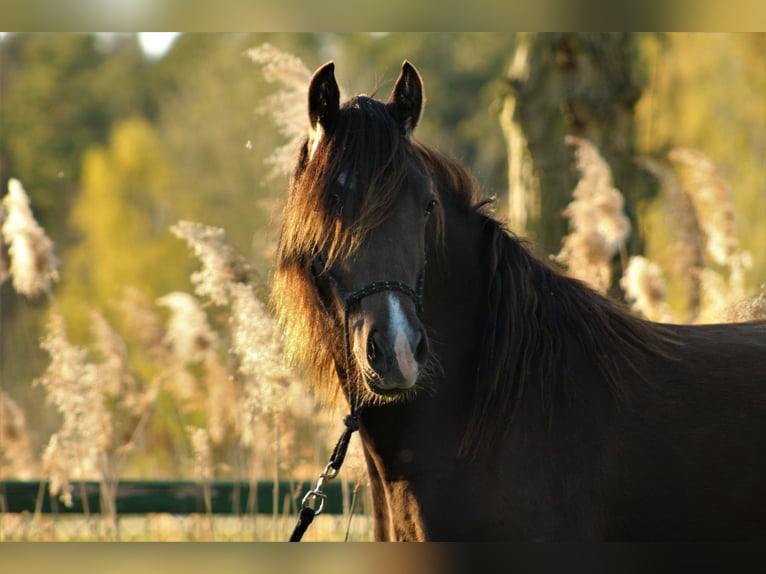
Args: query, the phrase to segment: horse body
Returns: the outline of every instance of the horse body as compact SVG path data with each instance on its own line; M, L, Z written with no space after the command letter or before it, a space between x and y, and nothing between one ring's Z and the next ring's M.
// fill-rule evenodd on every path
M423 394L410 403L369 408L362 416L362 435L372 479L377 540L742 540L766 535L766 324L685 326L661 325L671 357L652 352L637 356L639 373L624 364L619 397L613 395L608 381L593 368L592 349L583 348L575 335L559 330L550 335L572 339L561 344L568 352L564 362L578 388L561 389L551 413L532 381L516 408L508 434L499 444L466 455L464 443L472 387L483 384L475 377L483 326L494 320L492 307L465 304L486 298L490 281L476 254L489 251L480 234L473 238L456 224L462 217L466 226L476 231L492 222L478 222L476 214L455 212L444 244L445 260L438 258L428 265L425 322L433 336L433 352L443 362L436 395ZM543 325L525 325L530 329L545 329ZM443 289L448 280L453 289Z
M360 430L374 499L375 537L379 540L735 540L764 537L766 523L766 323L695 326L661 325L645 321L539 260L488 213L466 173L455 163L410 138L422 108L422 88L418 74L407 63L386 105L364 97L339 108L331 64L316 72L308 95L312 127L291 185L275 275L274 300L293 358L307 365L325 394L332 383L354 409L361 405ZM382 175L395 173L395 185L378 189ZM363 234L357 223L366 217L376 220ZM366 177L358 162L379 163ZM432 197L439 202L435 220L431 215ZM365 213L364 201L375 202ZM313 211L301 211L307 201Z
M372 482L376 509L376 537L380 539L490 540L738 540L766 535L766 503L764 497L766 440L763 389L755 386L766 378L766 368L754 372L752 357L765 355L762 328L733 326L685 331L686 350L674 361L651 360L641 366L654 375L651 388L642 380L625 378L623 399L617 404L603 381L587 373L589 366L582 359L583 384L569 401L558 405L551 424L539 397L531 393L516 407L518 415L503 443L474 457L460 456L461 439L467 423L461 401L444 404L427 395L411 404L374 408L362 415L364 447L377 479ZM439 385L459 387L472 377L457 370L453 381L439 380ZM726 350L717 341L724 335L731 342Z

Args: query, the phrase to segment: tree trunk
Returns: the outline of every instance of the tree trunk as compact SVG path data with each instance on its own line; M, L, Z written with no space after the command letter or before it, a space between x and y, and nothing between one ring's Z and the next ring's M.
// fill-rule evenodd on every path
M634 161L634 109L642 90L635 35L623 33L520 33L518 44L508 73L500 120L507 141L509 178L509 218L512 229L518 234L530 237L545 254L557 253L568 230L568 223L561 213L570 201L579 176L575 167L573 151L565 142L565 137L571 135L585 138L595 145L611 167L615 186L625 195L627 215L631 221L632 231L627 248L629 254L643 251L635 214L638 201L652 193L650 180L644 177ZM613 281L619 281L619 271Z

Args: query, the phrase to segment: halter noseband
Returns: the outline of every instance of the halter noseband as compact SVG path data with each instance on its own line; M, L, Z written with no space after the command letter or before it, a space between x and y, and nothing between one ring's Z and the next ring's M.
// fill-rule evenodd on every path
M402 281L390 280L384 280L372 282L357 290L349 293L346 289L342 287L335 277L325 266L325 262L321 255L317 254L311 264L311 270L315 285L319 290L319 279L321 275L327 278L335 291L343 302L345 315L348 315L350 306L376 293L386 291L397 291L406 295L412 300L415 305L418 316L422 316L423 308L423 298L425 267L425 262L414 289Z

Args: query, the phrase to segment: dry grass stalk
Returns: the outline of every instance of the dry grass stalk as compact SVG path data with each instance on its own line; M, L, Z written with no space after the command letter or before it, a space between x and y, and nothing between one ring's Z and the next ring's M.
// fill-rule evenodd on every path
M29 480L38 474L39 469L32 451L31 436L28 428L24 411L11 398L8 394L0 389L0 477L4 479Z
M279 50L270 44L266 43L247 52L252 61L261 65L264 78L268 83L280 85L281 90L265 98L263 104L256 109L259 113L270 116L283 136L287 138L287 143L275 149L273 153L265 159L265 164L273 166L268 179L291 173L299 145L306 135L308 119L305 113L306 99L306 89L311 78L311 72L299 58L293 55Z
M127 347L124 341L112 327L100 311L94 309L91 313L91 330L95 342L94 346L102 361L95 363L99 378L104 382L104 399L109 398L114 440L115 446L108 459L104 453L110 475L102 484L102 500L108 513L112 517L114 533L118 533L115 502L117 494L118 481L126 464L129 454L134 450L136 442L143 434L154 410L158 388L142 389L129 364Z
M2 233L0 233L0 287L10 276L9 264L4 247L4 241L3 243ZM7 211L3 202L0 202L0 231L2 230L6 217Z
M633 256L629 260L620 282L622 287L626 294L632 309L650 320L668 322L672 320L667 301L666 287L663 279L661 270L657 264L642 256Z
M194 473L195 479L202 484L211 482L214 477L212 451L209 436L206 429L199 427L187 426L186 430L189 437L192 449Z
M238 370L244 381L243 398L240 404L241 428L240 444L250 451L251 498L254 494L256 454L256 430L260 423L266 422L272 432L274 490L273 495L274 512L272 523L275 535L278 527L278 486L280 475L282 434L280 430L289 397L287 391L294 379L285 364L281 340L273 319L262 302L256 297L251 286L242 284L231 284L230 291L232 301L231 310L232 348L239 360Z
M238 360L238 372L245 380L244 404L243 445L251 446L252 438L246 429L251 428L253 419L261 413L271 413L285 408L285 391L292 376L284 361L282 343L279 331L266 307L255 294L253 288L249 283L250 267L225 241L224 230L204 226L197 223L183 221L170 228L176 235L187 240L202 264L202 271L193 273L192 277L198 295L208 297L216 304L231 306L232 350Z
M44 387L47 401L55 407L62 417L62 426L51 438L43 454L43 472L50 481L49 489L52 496L59 496L66 506L72 506L71 481L97 478L105 482L108 475L106 457L112 438L111 418L104 401L104 393L107 383L103 380L97 367L87 361L87 352L68 341L63 319L57 312L52 311L47 333L40 346L50 354L51 361L46 371L35 383Z
M209 436L205 428L187 426L186 431L189 436L191 444L193 457L194 475L196 480L202 487L206 513L208 520L211 538L214 534L214 528L212 510L212 502L211 483L214 477L213 456Z
M181 292L173 292L158 299L156 303L171 310L171 315L167 324L166 341L172 350L176 359L183 364L202 361L210 350L214 348L217 341L217 335L210 327L206 314L192 295Z
M285 389L291 374L283 359L283 346L279 331L275 326L274 321L263 302L259 300L249 286L238 284L231 287L232 300L233 349L240 359L239 369L243 374L268 386L273 386L277 390L262 394L261 402L264 412L278 411L285 407L281 391Z
M694 205L700 229L704 238L705 252L713 263L726 269L728 273L727 279L716 277L717 273L711 269L703 270L700 275L703 297L707 299L709 308L705 309L699 321L720 320L725 309L746 296L745 281L746 272L752 265L750 254L740 247L736 232L733 196L726 182L717 171L712 161L704 154L696 149L674 149L668 154L668 158L674 166L683 187Z
M59 279L58 264L53 244L35 219L30 207L30 201L20 182L15 179L9 179L8 193L3 200L5 211L5 217L2 223L2 235L8 247L10 262L10 272L15 290L29 298L34 298L44 293L50 295L52 283Z
M248 282L252 274L252 268L243 257L235 253L233 249L225 242L225 233L223 229L205 226L198 223L186 221L181 221L170 228L172 233L185 240L202 264L202 269L192 274L191 278L195 286L195 292L201 297L209 297L211 301L217 305L229 305L231 302L229 294L229 285Z
M126 287L123 296L117 304L117 309L120 314L124 334L128 335L135 340L144 348L149 350L154 355L165 356L171 352L165 343L167 339L163 321L156 309L151 298L145 293L136 287Z
M210 352L204 360L205 372L205 386L207 401L206 405L207 419L207 429L212 443L219 446L228 443L234 442L240 435L240 420L233 405L241 404L241 390L235 378L230 375L226 366L219 361L217 353Z
M306 392L286 365L281 334L265 305L257 296L250 280L250 269L243 258L235 254L232 248L225 243L223 230L212 228L189 222L181 222L172 228L173 232L186 240L202 263L203 269L192 276L197 295L209 297L216 304L230 306L231 352L236 361L233 379L242 385L238 405L239 422L230 426L239 430L239 444L247 453L248 476L251 483L250 508L254 511L255 477L265 469L257 469L261 444L271 444L273 451L274 482L278 483L282 461L280 457L281 445L291 439L290 432L284 433L283 425L289 432L294 425L284 425L284 415ZM273 434L273 440L264 442L263 433Z
M630 231L630 224L623 212L624 199L621 193L613 186L611 170L596 148L588 141L582 138L568 136L567 143L575 146L576 163L581 177L573 193L574 199L565 210L563 214L569 218L571 233L564 238L562 249L553 259L567 267L570 273L604 294L611 283L611 261L621 250Z
M700 151L691 149L674 149L668 155L669 160L673 163L680 178L696 209L700 227L705 236L706 252L715 263L724 266L728 266L732 257L738 253L739 245L736 235L733 198L727 184L716 170L712 161Z
M704 267L705 240L702 234L695 206L690 196L675 173L665 164L650 158L640 158L639 163L655 176L663 186L667 197L664 213L664 218L673 235L671 264L669 270L673 275L682 281L687 295L688 305L688 321L693 322L700 312L702 282L699 274Z
M137 411L142 403L137 381L131 370L128 359L127 347L124 341L108 322L100 310L92 310L90 314L91 326L95 349L102 359L97 365L101 378L106 384L105 390L119 401L119 403L132 412Z
M762 285L760 289L760 293L754 297L742 300L732 305L725 310L723 314L723 320L726 322L740 322L761 320L766 322L766 285Z

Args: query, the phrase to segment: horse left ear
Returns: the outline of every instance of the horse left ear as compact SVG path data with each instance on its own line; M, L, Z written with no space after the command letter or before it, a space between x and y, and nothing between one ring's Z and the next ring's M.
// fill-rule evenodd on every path
M422 110L424 97L421 77L413 65L406 60L402 63L402 69L387 103L388 109L399 125L404 136L409 137L413 132L420 118Z
M331 61L322 66L315 72L310 81L308 97L308 107L310 124L308 141L309 151L309 157L313 156L322 137L333 130L339 109L340 92L334 74L334 63Z
M334 126L335 119L339 110L340 92L334 74L334 62L330 61L318 69L312 76L309 87L308 104L310 124L314 130L319 123L326 130L331 130Z

